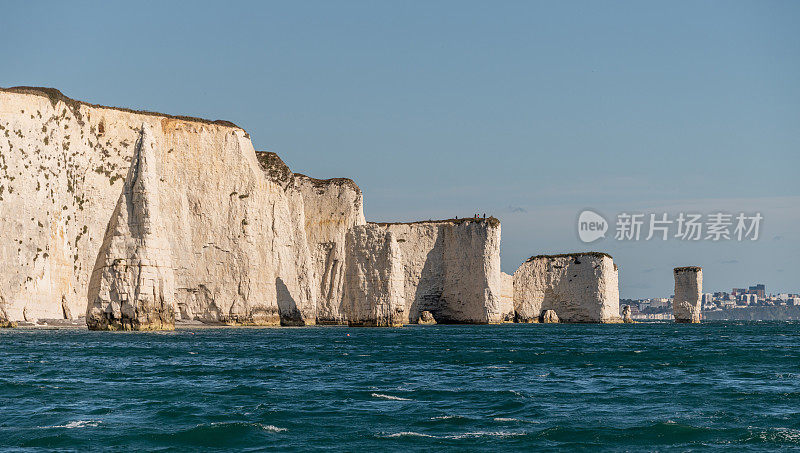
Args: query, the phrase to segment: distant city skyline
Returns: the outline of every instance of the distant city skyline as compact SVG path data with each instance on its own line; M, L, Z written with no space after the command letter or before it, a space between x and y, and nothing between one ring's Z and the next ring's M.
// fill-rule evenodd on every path
M693 2L505 2L490 5L482 2L197 2L190 8L174 2L78 3L8 1L0 18L0 47L4 62L0 86L34 85L58 88L70 97L94 103L233 121L248 131L257 150L275 151L293 170L319 178L349 177L363 189L366 219L373 221L411 221L487 213L502 220L502 269L510 274L531 255L595 250L610 253L619 267L620 297L641 298L671 293L673 266L702 265L706 288L732 288L745 281L762 282L777 293L797 291L800 286L800 188L797 183L800 155L800 3L771 1ZM613 236L585 245L575 230L577 215L588 208L610 219L623 212L761 213L763 220L758 241L613 241Z

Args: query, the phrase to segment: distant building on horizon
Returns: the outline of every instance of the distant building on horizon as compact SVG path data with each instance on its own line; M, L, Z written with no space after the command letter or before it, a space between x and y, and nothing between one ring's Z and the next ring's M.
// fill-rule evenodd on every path
M751 294L755 294L759 297L761 298L765 298L766 289L764 284L757 284L749 287L748 293Z

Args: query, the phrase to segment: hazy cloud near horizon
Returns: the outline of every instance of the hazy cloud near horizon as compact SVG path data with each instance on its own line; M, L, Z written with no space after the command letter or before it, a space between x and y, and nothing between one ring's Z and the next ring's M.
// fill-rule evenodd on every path
M703 265L706 290L723 290L760 282L771 291L799 291L800 151L800 2L655 3L651 2L368 2L195 2L191 8L179 2L94 3L6 1L0 19L1 86L32 85L56 87L69 96L95 103L230 120L249 131L256 149L276 151L293 170L321 178L349 176L363 188L368 220L412 220L488 214L501 218L503 270L510 273L528 256L541 253L593 250L608 251L619 265L621 297L654 297L672 294L672 266L692 264ZM612 222L619 212L761 212L764 217L760 240L753 242L613 241L613 235L589 245L578 241L575 218L582 209L594 209Z

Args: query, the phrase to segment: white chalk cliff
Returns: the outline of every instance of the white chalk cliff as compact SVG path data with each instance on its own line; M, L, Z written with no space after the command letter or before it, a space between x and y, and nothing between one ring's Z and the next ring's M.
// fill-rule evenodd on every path
M371 224L352 227L348 232L346 239L346 282L344 306L349 326L400 326L406 323L404 292L404 271L401 250L393 233Z
M429 311L438 323L499 323L509 319L510 307L504 297L504 282L501 275L499 250L500 238L500 222L496 219L467 218L425 222L376 224L394 234L402 252L405 281L405 305L409 323L417 322L422 311Z
M611 257L605 254L592 252L560 255L542 255L532 257L520 266L514 274L514 300L517 322L539 322L545 310L554 310L560 322L582 323L586 322L597 323L619 322L618 270Z
M123 186L121 195L108 225L91 278L88 291L88 306L86 316L88 328L96 330L160 330L174 327L175 315L175 286L170 246L162 219L158 187L158 173L155 155L155 144L150 127L143 123L140 137L136 143L133 159Z
M7 269L0 273L0 291L10 320L33 320L86 314L88 283L108 224L117 204L143 123L150 128L159 175L157 192L174 268L177 318L230 324L278 325L283 314L294 322L313 322L315 307L310 258L292 232L293 211L282 187L264 176L247 133L233 124L104 107L72 101L54 90L24 89L0 90L0 232L0 255Z
M19 87L0 90L0 260L0 317L10 322L86 316L87 326L98 329L168 329L181 320L233 325L290 325L341 324L387 326L418 322L461 323L498 323L538 318L543 310L554 309L562 322L609 322L618 311L616 270L610 258L589 258L586 265L564 262L565 270L544 262L524 263L513 277L500 272L500 221L475 218L392 224L366 224L361 189L351 180L342 178L322 180L292 172L275 153L255 152L247 132L231 123L101 106L71 100L54 89Z

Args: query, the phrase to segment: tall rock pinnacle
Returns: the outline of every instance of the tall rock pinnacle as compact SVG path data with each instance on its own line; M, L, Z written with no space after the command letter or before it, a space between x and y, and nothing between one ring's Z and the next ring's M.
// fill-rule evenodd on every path
M673 312L676 323L701 323L702 293L703 277L702 268L694 266L674 268L675 286L673 304Z
M159 179L156 161L156 144L149 126L143 124L121 195L107 227L90 280L86 321L91 330L169 330L174 328L175 314L175 287L170 245L162 218L158 187Z

